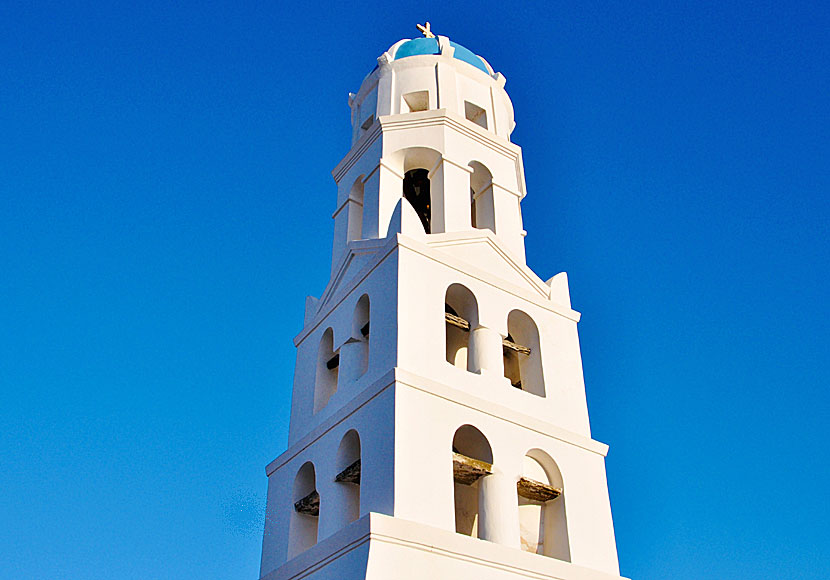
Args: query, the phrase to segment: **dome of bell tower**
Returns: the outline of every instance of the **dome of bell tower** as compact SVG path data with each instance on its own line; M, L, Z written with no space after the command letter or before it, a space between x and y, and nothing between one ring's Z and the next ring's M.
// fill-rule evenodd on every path
M358 92L350 95L349 103L352 110L353 143L357 142L374 124L379 117L441 110L449 115L470 121L487 132L508 140L514 127L513 106L504 88L505 76L495 71L485 59L445 36L435 35L427 27L420 27L426 36L420 38L404 39L395 43L378 58L378 65L364 80Z
M435 55L441 53L438 39L433 37L426 37L424 38L417 38L396 43L388 52L397 60L411 56L424 55ZM488 75L492 74L493 72L484 59L463 46L452 41L448 43L454 50L453 57L457 59L472 65Z

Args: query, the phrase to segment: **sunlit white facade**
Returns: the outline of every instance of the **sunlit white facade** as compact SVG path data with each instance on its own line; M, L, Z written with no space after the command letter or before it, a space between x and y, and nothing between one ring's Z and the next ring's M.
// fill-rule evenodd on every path
M441 36L399 41L378 58L378 64L351 98L352 148L332 172L337 185L331 279L320 297L306 300L304 327L295 339L297 352L288 449L268 466L268 499L261 568L261 580L305 578L334 579L513 578L608 579L620 577L605 471L606 445L591 439L577 332L578 313L571 306L566 274L544 281L526 266L521 202L526 193L521 149L510 141L515 119L503 76L479 56Z

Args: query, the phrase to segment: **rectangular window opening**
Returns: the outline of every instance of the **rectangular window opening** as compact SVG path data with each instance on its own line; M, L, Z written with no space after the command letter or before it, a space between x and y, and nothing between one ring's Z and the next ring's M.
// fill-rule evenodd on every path
M406 94L403 96L402 113L425 111L429 109L429 91L418 91Z
M486 111L482 108L467 101L465 101L465 117L469 120L487 130L487 120Z

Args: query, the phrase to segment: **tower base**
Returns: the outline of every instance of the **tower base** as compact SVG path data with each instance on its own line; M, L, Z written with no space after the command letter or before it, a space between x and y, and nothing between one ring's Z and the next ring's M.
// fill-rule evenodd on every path
M625 580L618 575L597 571L559 560L525 552L452 532L376 513L370 513L294 558L275 570L263 576L260 580L296 580L303 579L326 580L420 580L431 578L436 580L453 579L498 580L514 579L561 580Z

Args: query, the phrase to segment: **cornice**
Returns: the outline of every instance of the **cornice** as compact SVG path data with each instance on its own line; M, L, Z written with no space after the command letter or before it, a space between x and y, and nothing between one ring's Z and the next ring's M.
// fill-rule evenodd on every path
M382 132L382 125L376 120L366 133L354 144L352 148L347 154L335 167L332 171L332 176L338 184L342 178L351 168L362 155L375 143Z
M297 347L349 294L358 285L400 247L411 251L478 279L484 283L508 292L539 307L557 314L575 322L580 320L581 314L569 307L552 302L548 299L550 287L537 276L527 266L520 263L486 230L478 230L471 234L454 235L434 234L441 237L425 243L400 233L388 238L351 242L338 267L320 298L318 310L311 320L294 338L294 343ZM530 288L523 288L502 278L441 251L440 247L468 243L482 243L488 244L528 282ZM354 254L377 252L376 256L349 280L343 283Z
M606 456L609 446L590 437L576 433L501 404L486 400L453 387L398 367L393 367L302 437L266 466L266 473L269 477L273 472L293 459L354 413L392 386L399 384L479 411L500 420L523 427L593 453Z
M439 109L425 112L380 116L367 133L358 140L349 152L331 172L337 184L384 132L438 126L442 126L459 133L509 159L515 164L519 174L523 175L520 147L453 114L446 109ZM522 199L525 191L513 192ZM520 179L520 187L523 191L523 179Z

